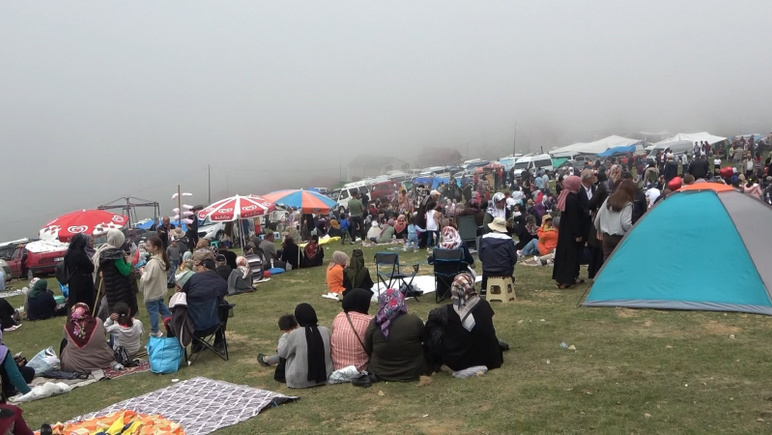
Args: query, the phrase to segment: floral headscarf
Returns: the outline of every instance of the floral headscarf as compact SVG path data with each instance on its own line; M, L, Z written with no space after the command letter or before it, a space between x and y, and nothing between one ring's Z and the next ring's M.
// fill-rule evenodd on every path
M454 227L450 226L446 226L442 232L442 240L441 247L445 249L455 249L459 248L462 244L462 240L458 232Z
M399 316L407 313L407 308L405 304L404 296L398 289L387 289L385 292L381 293L378 299L379 303L378 312L375 321L379 327L385 339L388 340L391 323Z
M72 306L69 318L65 326L65 332L71 341L76 347L81 348L85 347L90 341L94 333L97 324L97 320L91 316L91 311L87 304L81 302Z
M460 273L455 277L451 287L451 299L453 304L453 308L459 316L462 322L462 325L466 330L471 332L475 325L475 319L471 312L480 300L475 289L475 281L471 274L467 273Z

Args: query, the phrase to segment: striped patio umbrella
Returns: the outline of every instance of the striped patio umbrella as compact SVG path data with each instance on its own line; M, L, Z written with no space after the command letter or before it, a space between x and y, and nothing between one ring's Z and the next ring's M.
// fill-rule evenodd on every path
M202 210L196 215L202 220L208 217L211 221L220 222L229 222L241 219L251 218L269 213L275 209L273 202L257 195L252 195L244 196L237 195L217 201Z
M327 213L338 204L337 202L325 196L318 192L300 189L292 189L290 190L283 190L272 192L263 196L267 200L276 204L301 210L302 214L318 214Z

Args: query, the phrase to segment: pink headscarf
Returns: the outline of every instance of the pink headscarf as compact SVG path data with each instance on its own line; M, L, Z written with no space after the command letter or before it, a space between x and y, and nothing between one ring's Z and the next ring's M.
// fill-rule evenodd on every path
M557 207L561 212L565 211L566 199L569 193L577 194L581 186L581 178L577 176L573 175L566 178L563 182L563 189L559 195L557 203Z

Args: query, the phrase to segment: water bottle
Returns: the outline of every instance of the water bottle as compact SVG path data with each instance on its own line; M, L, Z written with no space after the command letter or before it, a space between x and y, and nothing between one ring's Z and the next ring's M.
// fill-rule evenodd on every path
M569 347L567 343L566 342L562 342L560 345L561 348L566 349Z

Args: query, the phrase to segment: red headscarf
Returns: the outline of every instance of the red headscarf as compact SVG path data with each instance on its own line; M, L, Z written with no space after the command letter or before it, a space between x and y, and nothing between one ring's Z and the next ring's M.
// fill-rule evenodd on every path
M91 316L89 306L81 302L72 306L69 318L65 326L65 331L71 342L78 348L83 348L90 342L95 330L97 322L95 318Z
M573 175L566 178L563 182L563 189L559 195L557 203L557 207L561 212L565 211L566 199L569 193L577 194L581 186L581 178L577 176Z

